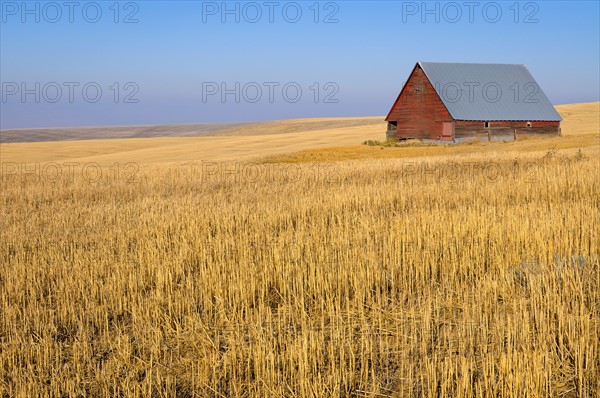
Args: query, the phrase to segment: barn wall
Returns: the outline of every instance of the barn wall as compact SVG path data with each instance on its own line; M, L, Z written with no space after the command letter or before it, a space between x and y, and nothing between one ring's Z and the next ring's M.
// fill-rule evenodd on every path
M407 82L386 120L389 122L396 121L397 125L395 131L397 138L441 139L443 122L452 122L452 118L431 84L422 69L417 65ZM387 137L393 136L388 129Z
M489 129L484 127L484 121L463 121L457 120L455 123L455 138L458 139L470 137L478 137L482 138L490 136L490 139L506 137L512 139L516 128L516 137L524 135L533 135L540 134L544 135L555 136L560 134L560 122L544 121L532 121L529 128L526 121L491 121Z

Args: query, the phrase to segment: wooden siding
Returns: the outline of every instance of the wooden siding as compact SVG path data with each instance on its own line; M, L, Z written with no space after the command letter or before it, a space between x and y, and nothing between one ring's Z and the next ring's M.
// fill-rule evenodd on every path
M396 134L398 139L407 138L430 139L442 140L443 123L454 121L430 82L421 68L417 64L386 119L388 122L397 121Z
M554 121L531 121L529 127L526 121L490 121L488 128L484 127L484 121L465 121L457 120L455 123L455 139L470 137L477 137L484 138L489 136L491 140L492 138L501 136L514 138L516 129L516 137L524 135L534 135L539 134L555 136L560 134L560 122Z

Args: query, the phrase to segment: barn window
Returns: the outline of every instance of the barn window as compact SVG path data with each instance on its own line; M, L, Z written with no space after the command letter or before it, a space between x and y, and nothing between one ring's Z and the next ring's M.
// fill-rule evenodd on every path
M491 122L487 121L485 122L484 123L484 128L488 128L490 127L490 123Z
M532 126L532 122L527 122L527 124L526 124L528 128L531 128Z

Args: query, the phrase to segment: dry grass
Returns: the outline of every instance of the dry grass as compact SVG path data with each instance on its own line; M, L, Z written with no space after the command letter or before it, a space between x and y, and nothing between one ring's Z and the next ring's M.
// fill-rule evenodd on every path
M557 106L556 108L563 118L562 128L565 135L574 135L591 134L597 136L600 129L600 102L593 102L589 103L567 104Z
M534 139L531 150L461 152L462 145L438 154L338 162L268 163L208 162L174 166L141 164L133 180L106 168L102 178L89 181L79 168L53 182L35 172L3 173L0 195L0 396L180 396L184 397L261 396L309 397L336 396L400 397L409 396L554 396L593 397L600 389L600 184L597 177L600 161L596 146L540 152L543 146Z

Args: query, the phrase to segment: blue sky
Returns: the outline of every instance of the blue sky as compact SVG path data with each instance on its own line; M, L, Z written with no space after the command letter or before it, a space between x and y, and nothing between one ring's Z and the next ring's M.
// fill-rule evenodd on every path
M386 115L416 61L503 63L525 63L553 104L598 101L600 89L600 13L598 1L566 2L553 1L521 2L458 1L454 2L356 1L272 1L242 2L170 1L27 2L2 0L0 46L1 128L248 121L303 117Z

